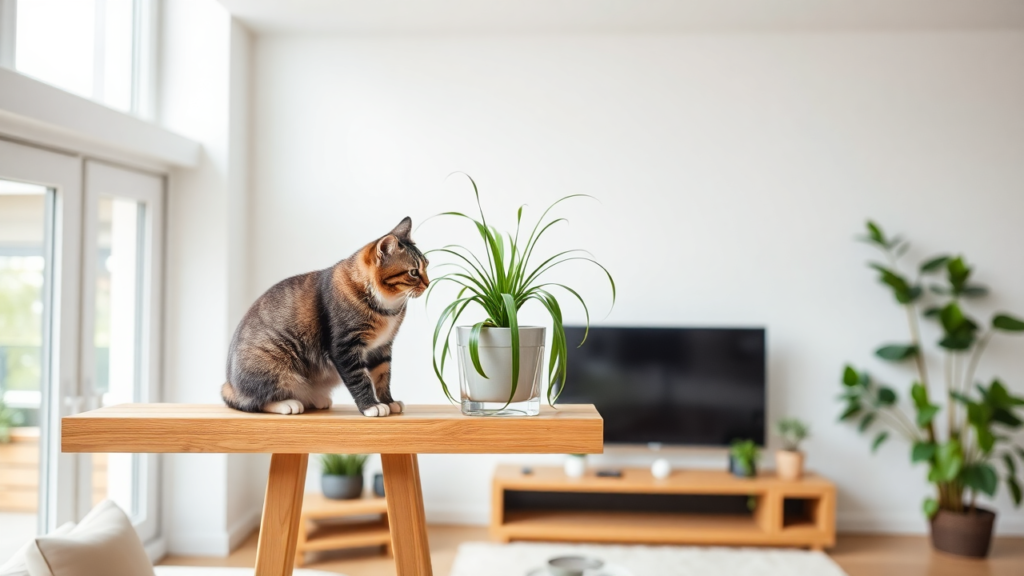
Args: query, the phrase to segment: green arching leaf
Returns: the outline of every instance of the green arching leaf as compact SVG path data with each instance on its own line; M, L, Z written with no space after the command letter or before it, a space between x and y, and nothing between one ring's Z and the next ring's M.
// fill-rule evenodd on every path
M961 294L966 286L972 271L966 264L962 257L958 256L949 260L946 264L948 275L948 280L954 294Z
M913 463L931 460L935 455L937 447L933 442L919 442L914 442L912 449L911 458Z
M1018 332L1024 331L1024 321L1021 320L1006 314L999 314L993 318L992 323L993 328L1005 331Z
M856 370L852 366L848 365L844 368L843 374L842 381L845 386L850 387L856 386L860 381L860 377Z
M939 510L939 504L937 500L930 497L925 499L922 505L922 509L927 518L931 519Z
M1015 446L1014 449L1021 460L1023 464L1024 462L1024 449L1020 446Z
M981 450L983 454L989 454L992 450L996 441L995 437L988 428L976 427L975 429L978 446Z
M932 421L937 413L939 412L940 408L939 406L931 405L930 405L919 408L916 415L916 422L919 427L924 428L928 426Z
M1011 453L1007 452L1002 455L1002 458L1008 471L1008 475L1012 477L1016 475L1016 466L1015 462Z
M927 390L920 382L914 382L911 388L911 397L913 400L916 408L921 408L929 405Z
M879 226L871 220L866 222L866 226L868 233L867 240L876 244L882 247L887 247L887 243L885 239L884 234Z
M509 325L511 335L512 369L511 374L512 380L511 391L508 403L505 405L510 404L515 395L517 388L520 371L520 350L519 346L520 338L516 307L514 298L510 294L504 293L501 295L505 304L505 310L508 315Z
M876 417L876 415L873 411L864 415L861 419L858 428L859 431L862 432L866 431L868 427L872 424Z
M942 256L935 257L923 263L920 267L920 272L923 274L931 273L942 269L951 258L947 255L940 255Z
M998 476L994 468L989 463L977 463L964 466L959 476L964 485L975 491L984 493L989 496L994 495L998 485Z
M481 332L485 325L484 320L473 325L471 330L469 342L469 351L473 365L478 374L485 378L488 378L481 364L479 354L479 343Z
M878 448L885 442L889 435L887 431L882 431L876 435L872 443L871 449L872 453L877 452Z
M979 297L986 296L989 292L987 287L979 285L967 285L961 290L960 294L967 297Z
M861 412L862 406L858 403L852 403L847 406L846 410L840 415L839 420L842 421L847 420L855 416Z
M954 480L960 473L963 463L963 453L959 441L955 439L939 444L935 455L936 463L932 468L929 474L929 480L932 482L946 482Z
M914 345L887 345L876 349L875 354L880 358L891 361L902 361L917 355L919 349Z
M922 314L926 317L932 319L939 318L941 312L941 308L936 306L932 306L925 309Z
M892 388L885 387L881 387L878 389L877 400L878 405L884 407L893 405L897 400L897 396L895 392Z
M1022 492L1021 487L1015 477L1011 476L1005 479L1009 489L1015 506L1020 506L1022 499Z

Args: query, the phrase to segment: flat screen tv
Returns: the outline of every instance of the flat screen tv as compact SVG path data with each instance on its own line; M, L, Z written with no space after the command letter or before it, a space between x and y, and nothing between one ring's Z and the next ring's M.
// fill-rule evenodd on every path
M593 403L604 418L606 444L663 444L709 446L725 446L735 439L751 439L764 446L766 393L766 344L764 328L688 328L592 327L584 345L576 348L584 333L583 327L566 327L568 350L567 383L558 403Z

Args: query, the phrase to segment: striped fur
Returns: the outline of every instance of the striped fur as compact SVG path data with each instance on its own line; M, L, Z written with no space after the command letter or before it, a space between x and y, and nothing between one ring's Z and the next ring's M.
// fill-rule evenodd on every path
M228 352L227 381L222 387L222 397L228 406L242 411L290 414L331 407L331 390L343 381L359 408L366 416L385 416L402 411L403 404L393 399L390 388L391 345L404 317L407 299L420 296L429 284L426 269L428 261L411 240L411 220L407 216L395 229L328 269L295 276L274 285L253 304L236 329Z

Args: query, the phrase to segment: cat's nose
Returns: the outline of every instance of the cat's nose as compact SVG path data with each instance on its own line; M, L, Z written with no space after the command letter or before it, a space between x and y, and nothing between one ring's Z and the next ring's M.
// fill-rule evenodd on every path
M425 270L420 272L420 276L421 284L424 289L428 287L430 283L430 281Z

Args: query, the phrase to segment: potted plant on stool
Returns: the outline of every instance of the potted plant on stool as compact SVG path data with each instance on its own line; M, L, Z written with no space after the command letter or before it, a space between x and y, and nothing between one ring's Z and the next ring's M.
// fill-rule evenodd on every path
M545 274L555 267L570 261L582 261L596 265L604 272L611 286L612 304L615 299L615 284L609 272L584 251L577 249L560 251L536 264L534 251L541 236L553 226L567 220L559 218L544 222L551 209L564 200L585 195L577 194L561 198L546 209L526 239L519 238L524 206L518 209L515 233L503 234L489 224L483 212L476 183L470 178L479 211L479 221L459 212L446 212L441 216L454 216L471 222L483 243L484 250L481 256L462 246L452 245L429 251L451 258L444 264L455 270L435 278L428 290L427 299L437 286L448 283L458 287L456 298L444 308L437 322L433 338L434 370L448 398L456 403L443 376L446 359L451 355L450 336L456 330L462 413L469 415L539 415L546 327L519 325L519 310L530 301L540 305L552 322L551 352L548 360L549 382L547 394L549 404L554 404L565 382L568 345L563 326L561 304L553 292L560 290L577 300L582 305L589 328L589 310L578 292L565 284L547 281ZM483 310L484 319L471 325L455 326L471 304Z
M871 263L881 282L891 288L898 303L906 309L909 326L909 342L879 346L874 355L889 362L909 362L916 368L909 394L914 411L905 412L894 389L872 379L868 373L847 365L842 375L844 410L839 419L846 421L858 420L861 433L882 425L886 428L874 432L873 452L895 431L911 443L910 461L927 465L927 480L935 486L936 494L925 499L922 508L930 521L932 544L936 549L963 556L983 557L988 554L995 514L976 505L978 494L993 496L1003 479L1016 506L1023 500L1018 470L1024 469L1024 448L1013 443L1012 433L1024 424L1024 398L1012 395L997 377L986 386L974 378L981 356L995 333L1024 332L1024 321L1005 314L995 314L985 328L964 311L967 301L985 296L989 290L970 281L973 270L962 257L938 256L921 263L912 277L901 270L898 261L907 244L900 237L887 237L877 225L868 221L866 241L883 251L887 263ZM937 324L943 335L937 344L944 357L945 386L934 401L919 325L919 317ZM934 424L945 409L946 424L942 429ZM1002 463L1003 475L996 470L995 462ZM940 271L946 278L935 278Z
M355 499L361 497L363 490L363 467L367 459L366 455L323 454L321 458L322 472L321 485L324 496L333 499Z
M804 455L799 449L800 443L809 436L808 425L796 418L783 418L777 422L776 429L783 442L783 449L776 452L776 465L778 477L785 480L796 480L802 477L804 464Z
M734 440L731 445L730 450L730 472L738 477L745 478L751 478L756 476L756 464L760 456L760 451L754 441L749 440Z

